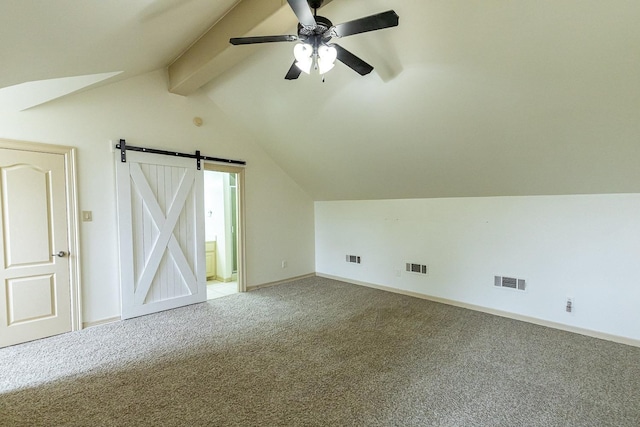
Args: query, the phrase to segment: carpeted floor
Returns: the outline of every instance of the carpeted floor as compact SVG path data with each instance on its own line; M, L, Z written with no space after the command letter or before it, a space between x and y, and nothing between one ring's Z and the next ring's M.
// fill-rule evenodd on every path
M238 294L205 303L12 347L0 349L0 426L499 426L640 426L640 349L417 299L320 278L312 278L243 294Z

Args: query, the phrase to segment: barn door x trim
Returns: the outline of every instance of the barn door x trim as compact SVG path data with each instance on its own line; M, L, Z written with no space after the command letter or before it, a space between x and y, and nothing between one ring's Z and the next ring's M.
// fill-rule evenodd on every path
M176 197L169 208L166 217L161 208L138 163L133 163L130 167L131 177L146 204L148 210L160 233L155 242L149 256L149 262L145 266L134 293L136 305L143 305L161 261L163 253L166 247L173 258L191 293L197 293L197 280L173 232L190 190L193 186L195 181L195 174L193 170L187 169L176 193Z

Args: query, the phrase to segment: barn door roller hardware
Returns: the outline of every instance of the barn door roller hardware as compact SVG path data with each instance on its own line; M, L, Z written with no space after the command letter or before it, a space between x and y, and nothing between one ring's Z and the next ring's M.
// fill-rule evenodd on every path
M246 165L245 161L220 158L208 156L203 156L199 150L194 153L196 154L185 153L148 148L127 145L125 139L120 139L120 143L116 144L116 148L120 150L121 156L121 162L126 163L126 150L148 153L172 156L177 157L192 158L197 160L197 169L201 170L201 161L208 161L224 163L235 165Z

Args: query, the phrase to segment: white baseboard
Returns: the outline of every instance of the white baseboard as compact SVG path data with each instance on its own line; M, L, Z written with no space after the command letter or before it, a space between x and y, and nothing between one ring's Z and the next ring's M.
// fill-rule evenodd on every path
M100 320L91 322L83 322L82 326L84 330L86 328L87 328L101 325L116 322L121 320L121 316L116 316L118 317L113 317Z
M530 323L551 328L565 331L636 347L640 347L640 340L624 337L572 326L518 314L457 301L404 290L335 276L316 272L316 276L340 281L361 286L377 289L418 298L463 308Z
M298 280L317 276L315 272L303 275L289 278L283 280L266 283L258 285L251 286L247 286L247 290L248 292L267 287L275 286L278 285L291 282Z

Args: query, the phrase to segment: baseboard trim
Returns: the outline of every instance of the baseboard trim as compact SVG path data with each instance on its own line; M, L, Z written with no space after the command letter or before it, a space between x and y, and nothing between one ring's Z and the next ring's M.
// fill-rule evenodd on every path
M361 286L390 292L418 298L476 311L525 322L587 336L636 347L640 347L640 340L610 334L583 328L558 323L537 318L485 307L419 293L355 280L316 272L316 276L340 281Z
M100 320L91 322L83 322L83 325L82 323L83 329L84 329L105 324L116 322L121 320L121 316L115 316L117 317L113 317Z
M315 273L310 273L304 275L293 277L278 281L270 282L258 285L251 286L247 286L247 290L248 292L264 288L278 285L292 282L298 280L314 277L318 275Z

